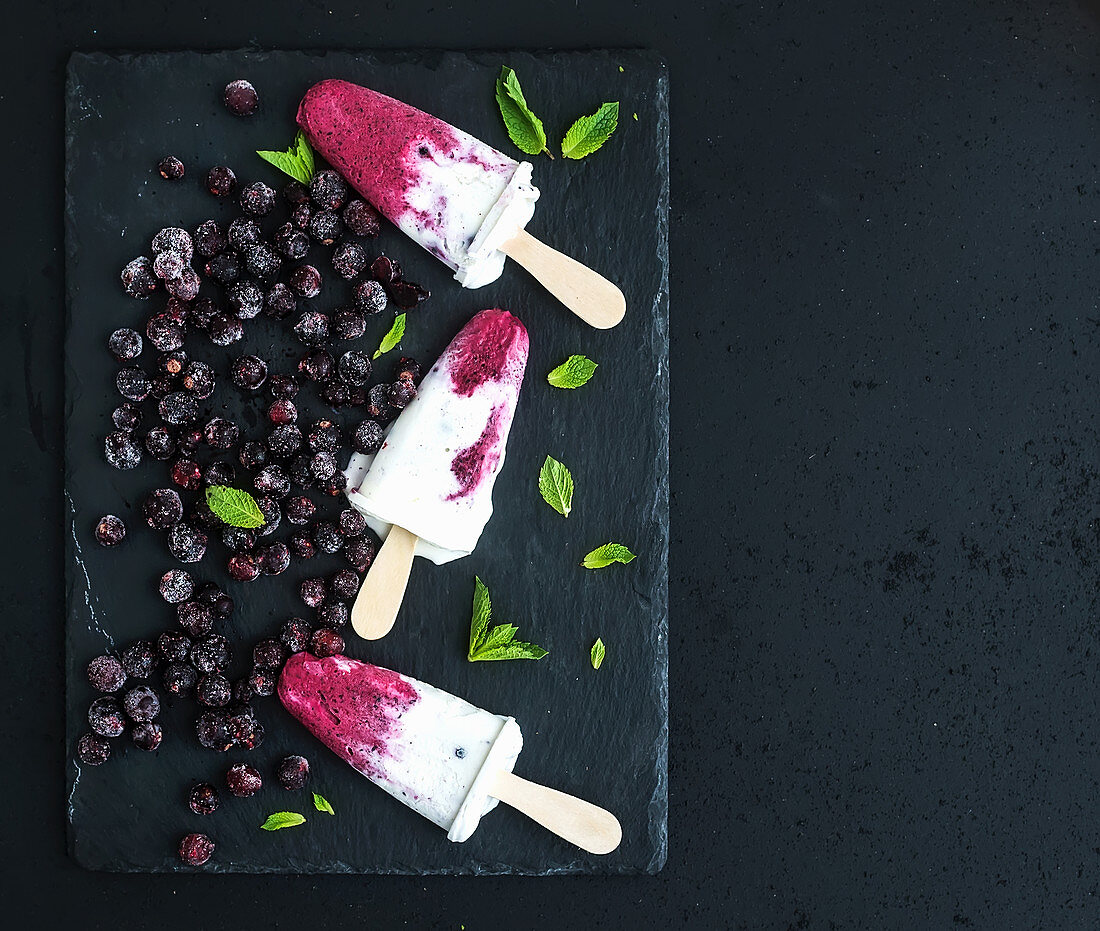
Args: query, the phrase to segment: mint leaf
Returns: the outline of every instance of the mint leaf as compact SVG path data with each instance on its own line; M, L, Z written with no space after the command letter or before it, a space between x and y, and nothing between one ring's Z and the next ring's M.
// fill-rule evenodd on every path
M537 155L544 151L553 158L546 145L546 137L542 122L528 107L518 80L513 70L504 65L496 82L495 95L507 132L512 141L524 152L531 155Z
M601 638L597 638L591 649L590 656L593 669L599 670L605 657L606 649L604 644Z
M621 544L610 542L597 548L585 556L581 566L590 569L597 569L606 567L616 562L626 564L633 560L635 556L627 547Z
M390 351L397 346L403 337L406 326L406 314L402 313L397 315L391 328L383 338L378 349L373 355L372 359L377 359L382 355Z
M582 355L571 355L566 361L552 370L547 377L549 384L554 387L566 389L574 389L587 383L599 365Z
M562 153L565 157L576 160L584 157L600 148L612 134L618 125L619 102L605 102L594 114L578 118L567 132L562 142Z
M264 823L261 825L261 829L268 831L274 831L303 824L306 820L303 815L295 812L284 811L274 813L268 816Z
M315 165L314 154L303 132L299 130L292 145L284 152L268 150L258 150L257 154L286 174L304 184L308 185L313 177Z
M325 812L331 815L335 815L334 809L327 799L317 793L312 793L314 806L317 811L321 812Z
M566 466L548 455L541 467L538 482L540 492L545 501L556 511L564 517L568 517L571 510L571 503L574 491L574 483L570 472Z
M498 625L490 629L491 603L488 589L476 576L468 656L469 661L492 661L516 659L540 659L549 652L534 644L513 640L519 628L511 624Z
M206 502L215 515L225 523L238 528L257 528L265 525L265 518L252 495L245 491L227 486L214 485L207 487L205 495Z

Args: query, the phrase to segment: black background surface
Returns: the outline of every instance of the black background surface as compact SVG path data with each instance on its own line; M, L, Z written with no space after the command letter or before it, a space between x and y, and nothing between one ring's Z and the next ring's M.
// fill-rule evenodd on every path
M8 354L0 388L7 433L5 674L0 679L5 716L3 878L7 916L83 927L194 926L517 927L605 922L694 927L1089 927L1097 924L1097 585L1100 575L1094 372L1099 349L1096 7L964 1L944 4L684 5L604 3L436 5L268 4L266 13L219 4L194 6L42 4L9 21L2 109L16 137L4 150L7 215L0 328ZM71 49L258 46L654 47L669 59L672 91L672 460L670 858L658 877L529 879L119 877L83 872L64 856L62 787L61 190L63 64Z

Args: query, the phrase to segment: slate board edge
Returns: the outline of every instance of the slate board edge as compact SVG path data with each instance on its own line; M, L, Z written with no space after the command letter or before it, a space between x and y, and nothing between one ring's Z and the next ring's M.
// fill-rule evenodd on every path
M71 124L74 104L79 100L77 68L82 61L94 64L181 53L203 57L238 55L263 59L270 53L321 57L333 53L368 55L382 61L399 62L430 54L463 54L473 58L506 54L567 56L572 55L630 56L645 59L660 69L655 86L655 98L662 103L656 140L663 179L657 202L657 256L663 270L659 289L654 296L652 338L662 345L666 364L668 359L669 291L668 250L669 192L669 130L667 62L653 51L635 48L491 50L423 49L372 50L348 48L317 49L249 49L73 52L67 61L65 91L66 126ZM349 875L601 875L657 874L667 861L668 831L668 568L669 528L665 522L659 563L667 568L657 585L658 605L655 634L662 647L655 656L664 723L654 742L657 785L649 805L649 832L655 840L654 853L646 866L603 871L581 862L543 870L530 870L504 864L480 865L475 869L372 869L368 872L350 866L310 872L345 873ZM66 625L79 618L104 636L106 648L115 649L109 633L99 628L86 588L83 608L76 601L80 584L79 567L84 573L75 523L75 508L67 490L69 471L67 442L63 451L66 506ZM68 851L83 868L104 872L133 873L192 872L186 868L138 867L131 864L124 868L85 861L73 829L71 800L81 778L81 765L66 752L66 827ZM661 404L656 426L664 428L665 452L661 479L653 497L658 513L669 514L668 434L669 430L669 374L667 365L656 374ZM70 184L72 134L65 132L65 270L74 257ZM64 360L66 425L70 414L71 347L69 335L74 303L66 273ZM250 869L236 863L232 869L204 871L270 874L271 868ZM66 716L76 713L70 700L66 675Z

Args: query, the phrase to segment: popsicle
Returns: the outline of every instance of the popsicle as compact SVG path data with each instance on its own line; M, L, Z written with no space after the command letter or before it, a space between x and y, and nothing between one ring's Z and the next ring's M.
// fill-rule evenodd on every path
M591 804L518 778L512 773L522 747L522 735L515 719L490 713L433 686L392 671L340 655L320 659L301 651L287 660L278 682L278 695L284 707L330 749L376 785L446 831L449 841L464 842L475 832L482 817L503 800L566 839L593 853L606 853L618 847L622 830L613 815Z
M514 160L460 129L391 97L346 81L330 79L311 86L300 103L297 120L313 147L348 180L357 191L405 233L455 271L455 277L465 288L478 288L498 279L508 254L525 267L567 307L595 327L608 328L621 321L626 301L617 287L593 271L536 240L525 231L540 193L532 183L532 164Z
M417 396L392 424L383 446L374 457L355 455L348 466L347 498L385 541L368 573L352 611L353 626L362 636L377 640L391 628L401 602L414 553L440 564L471 553L492 513L492 490L505 458L506 445L529 353L525 326L507 310L491 309L478 312L460 331L421 382Z

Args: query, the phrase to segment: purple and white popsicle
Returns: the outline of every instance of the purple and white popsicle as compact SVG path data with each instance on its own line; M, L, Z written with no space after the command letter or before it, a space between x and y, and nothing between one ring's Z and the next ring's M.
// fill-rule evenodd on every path
M329 79L310 87L300 103L297 121L315 149L348 179L349 183L395 225L455 271L455 277L465 288L478 288L498 279L506 257L499 248L523 230L532 217L539 192L531 183L532 164L514 160L454 126L391 97L345 81Z
M505 459L506 445L525 370L529 339L524 325L507 310L489 309L476 314L459 332L420 384L417 396L395 420L382 448L375 456L354 455L348 467L348 501L365 515L372 528L384 538L394 523L420 538L415 552L440 564L471 553L492 513L492 488Z

